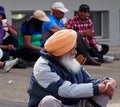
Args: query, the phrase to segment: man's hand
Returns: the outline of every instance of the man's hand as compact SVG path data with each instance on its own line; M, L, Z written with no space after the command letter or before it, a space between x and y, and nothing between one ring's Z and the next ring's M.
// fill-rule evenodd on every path
M103 92L101 93L104 94L108 95L111 100L114 94L115 89L117 85L116 81L113 79L109 79L111 80L106 80L101 83L105 85L105 88Z
M49 31L52 33L54 33L60 30L61 30L61 28L57 26L53 26Z
M105 89L105 84L101 83L98 85L100 94L104 94L103 93Z
M93 35L92 31L90 30L86 30L86 31L79 33L83 36L89 36L89 37Z
M9 50L13 50L14 48L14 46L12 44L8 44L10 45L7 45L7 49Z
M101 45L97 45L97 49L99 53L100 52L103 50Z

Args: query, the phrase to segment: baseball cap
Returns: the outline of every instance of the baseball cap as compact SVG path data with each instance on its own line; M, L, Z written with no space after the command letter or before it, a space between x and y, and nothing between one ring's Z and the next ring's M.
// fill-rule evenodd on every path
M50 20L47 16L44 11L40 10L36 10L33 14L32 17L42 21L50 21Z
M0 7L0 14L5 14L5 11L3 7L1 5Z
M85 4L82 4L81 6L80 4L79 11L85 11L89 12L90 10L89 6Z
M55 9L60 11L64 13L68 12L69 11L64 5L62 2L56 2L52 5L52 9Z

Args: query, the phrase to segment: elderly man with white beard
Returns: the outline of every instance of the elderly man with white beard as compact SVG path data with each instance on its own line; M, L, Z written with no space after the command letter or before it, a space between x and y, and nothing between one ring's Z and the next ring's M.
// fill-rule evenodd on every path
M77 53L76 49L77 45L77 33L74 31L70 29L66 29L55 32L48 40L47 40L44 46L44 50L41 50L41 55L39 59L37 61L34 66L33 71L30 82L30 85L28 89L29 99L28 107L106 107L108 103L109 99L112 99L115 89L117 85L116 81L114 79L106 77L100 79L92 78L84 68L79 64L75 58L75 56Z

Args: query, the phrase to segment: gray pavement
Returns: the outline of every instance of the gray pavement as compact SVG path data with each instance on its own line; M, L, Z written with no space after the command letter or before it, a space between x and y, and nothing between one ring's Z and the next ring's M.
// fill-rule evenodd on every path
M115 57L115 59L118 59L116 60L120 59L120 46L116 47L110 47L110 49L108 53L108 55L111 55Z
M27 89L29 84L30 76L32 71L32 67L28 67L27 69L13 69L8 73L4 73L0 72L0 107L27 107L27 103L29 98L27 93ZM117 81L118 85L118 86L114 95L113 99L109 102L108 107L120 107L120 60L115 60L111 63L105 63L101 65L103 66L92 66L84 65L84 68L89 72L91 76L96 78L107 77L111 77L115 79ZM119 55L120 47L115 47L110 49L109 55L114 55L116 59L120 59L120 53ZM10 84L9 82L12 80L12 81Z

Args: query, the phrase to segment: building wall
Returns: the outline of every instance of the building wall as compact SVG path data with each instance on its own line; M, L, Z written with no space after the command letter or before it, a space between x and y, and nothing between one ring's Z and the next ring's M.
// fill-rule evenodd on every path
M120 5L120 0L0 0L0 5L3 5L5 7L6 13L8 20L12 21L11 20L11 11L20 10L34 10L38 9L45 10L50 10L50 8L54 2L59 1L64 3L65 5L69 10L69 12L64 15L68 18L68 19L72 17L73 17L75 9L76 10L78 10L80 4L85 3L89 5L92 11L93 10L99 10L103 11L104 10L108 10L109 12L109 38L107 39L100 39L99 37L98 41L101 43L106 43L112 46L120 46L120 7L119 3Z

